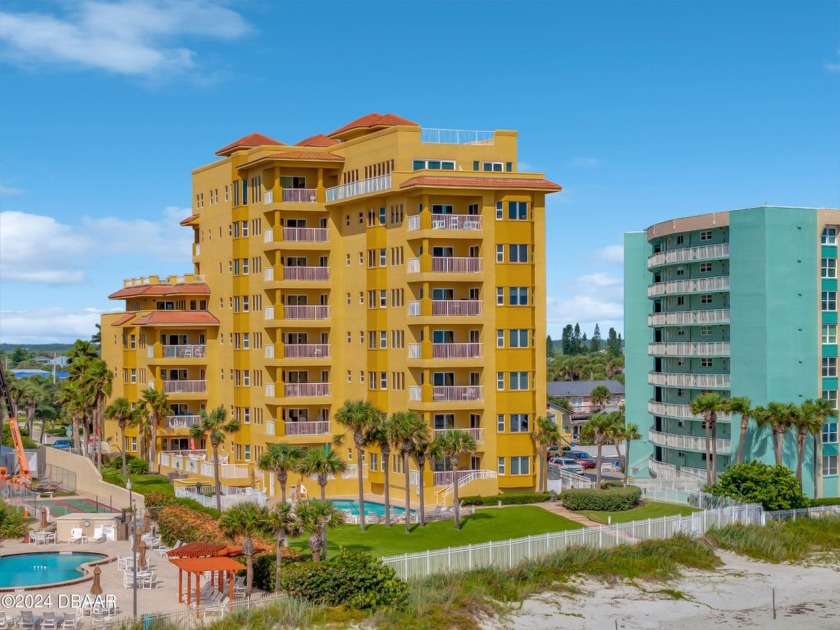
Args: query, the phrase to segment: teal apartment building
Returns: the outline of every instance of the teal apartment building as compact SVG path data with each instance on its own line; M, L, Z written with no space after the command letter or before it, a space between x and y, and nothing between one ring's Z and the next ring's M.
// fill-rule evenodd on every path
M689 402L704 392L718 392L722 397L748 396L755 407L773 401L798 403L821 396L838 403L837 297L838 293L837 263L840 210L764 206L668 220L640 232L625 233L625 304L626 412L629 420L639 425L643 438L634 449L640 459L630 464L640 476L705 480L705 437L702 418L691 414ZM838 496L838 426L835 418L823 428L822 464L814 475L813 440L807 442L803 473L805 491L813 497L815 480L822 496ZM741 417L720 416L717 431L718 471L722 471L735 462ZM770 431L756 431L753 423L744 443L744 458L775 462ZM784 443L784 464L796 469L796 443L791 432Z

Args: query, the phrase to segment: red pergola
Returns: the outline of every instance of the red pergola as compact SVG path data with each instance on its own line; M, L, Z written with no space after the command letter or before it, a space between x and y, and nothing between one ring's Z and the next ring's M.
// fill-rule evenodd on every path
M227 579L230 599L233 599L234 589L234 574L246 567L229 557L221 556L212 557L199 557L171 558L170 562L179 568L179 603L183 603L183 573L187 573L187 605L192 603L192 575L195 574L196 606L200 607L200 585L201 573L211 572L211 584L214 584L214 574L218 574L218 591L223 593L224 581Z

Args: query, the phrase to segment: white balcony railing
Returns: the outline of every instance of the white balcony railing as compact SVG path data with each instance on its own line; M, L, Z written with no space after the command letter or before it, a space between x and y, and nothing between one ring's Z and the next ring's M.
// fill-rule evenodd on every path
M408 314L410 317L417 316L421 315L421 301L410 301L408 304Z
M422 386L409 386L409 400L414 402L418 402L422 401Z
M648 463L649 471L658 479L685 479L701 481L705 484L706 480L706 471L704 470L686 467L676 467L675 465L661 462L657 462L651 457Z
M267 306L264 310L264 316L265 320L273 320L275 315L275 311L273 306Z
M284 344L284 354L285 358L328 358L330 355L330 344Z
M407 261L407 273L420 273L420 258L409 258Z
M411 215L408 217L407 230L410 231L415 231L420 229L420 215Z
M266 435L271 436L276 435L276 425L274 420L270 420L265 422L265 429Z
M289 227L283 227L283 240L295 242L327 242L329 239L329 232L327 228L311 228Z
M677 373L668 373L650 372L648 376L648 381L651 385L686 388L698 388L729 389L731 385L731 376L728 374L699 374Z
M648 354L655 356L674 356L725 357L730 355L730 342L658 342L648 344Z
M199 415L175 415L173 416L167 416L165 420L165 427L169 429L188 429L200 423L201 419Z
M702 325L713 324L728 324L730 321L730 309L711 309L709 310L683 311L664 313L656 313L648 315L648 326L655 326Z
M206 380L171 380L169 381L163 381L163 389L164 393L203 393L207 390L206 386L207 382Z
M648 269L666 264L727 258L730 252L729 250L730 246L727 242L726 244L722 244L683 248L665 252L656 253L648 258Z
M433 358L438 359L448 359L481 358L483 353L483 344L479 343L445 343L443 344L433 344Z
M327 305L286 305L284 308L284 318L290 320L326 320L330 318L330 307Z
M448 486L454 483L456 473L452 471L433 471L434 486ZM469 469L465 470L459 470L457 474L460 483L463 483L466 478L473 476L473 474L480 471L476 469Z
M287 436L314 435L324 435L330 432L330 421L285 421L285 431Z
M270 282L274 280L274 270L272 267L268 267L264 269L264 281L266 282Z
M162 348L162 354L163 358L206 358L206 345L164 345Z
M483 386L433 386L433 402L477 401L483 400Z
M651 414L656 415L688 420L703 420L702 414L696 415L692 413L689 405L685 404L667 403L657 402L652 400L648 402L648 410Z
M265 387L265 396L270 398L275 396L275 385L272 383L268 383Z
M481 272L483 267L483 259L476 257L432 257L432 272L439 273L472 273Z
M423 128L421 131L421 143L444 144L471 145L478 145L493 146L495 143L494 131L443 129Z
M271 344L269 344L265 346L265 350L264 355L266 359L273 359L275 355L274 350L274 346Z
M456 430L461 431L467 433L478 443L484 443L484 428L468 428L452 427L454 428L434 429L434 434L435 436L443 434L447 431L452 430Z
M326 201L331 202L362 195L390 190L392 185L391 174L381 176L346 184L326 189Z
M284 276L284 280L299 281L328 281L330 278L330 268L325 266L288 266L283 268Z
M274 240L274 236L273 229L269 228L264 231L264 243L272 243Z
M482 314L483 310L483 300L432 300L432 316L477 316Z
M431 225L434 230L478 231L482 229L482 217L478 215L457 215L451 214L449 215L432 215Z
M648 287L648 297L655 297L665 295L685 294L696 293L722 291L728 291L730 288L730 278L727 276L720 276L716 277L678 280L656 283Z
M269 205L273 203L273 191L267 189L264 193L263 198L264 204Z
M649 430L649 439L655 445L682 450L705 452L706 448L705 436L697 436L666 433ZM726 439L717 439L715 442L716 449L719 457L728 455L730 450L730 440Z
M408 346L408 359L422 359L421 345L420 343L410 343Z
M284 387L284 395L289 398L304 397L322 397L330 395L330 383L287 383Z
M315 203L317 200L316 189L300 188L284 188L282 191L282 201L285 202L310 203Z

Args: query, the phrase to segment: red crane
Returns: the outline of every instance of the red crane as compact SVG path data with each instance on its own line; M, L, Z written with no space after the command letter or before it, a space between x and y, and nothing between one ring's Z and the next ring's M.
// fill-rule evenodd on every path
M0 367L0 392L5 403L6 410L8 417L8 422L19 467L19 473L16 475L11 475L6 467L0 466L0 479L10 480L13 483L30 486L32 479L17 420L15 406L1 365Z

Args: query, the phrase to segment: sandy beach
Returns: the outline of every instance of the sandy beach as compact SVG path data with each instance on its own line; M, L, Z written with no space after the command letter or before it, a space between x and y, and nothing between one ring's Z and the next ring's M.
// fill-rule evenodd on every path
M815 630L840 628L840 565L807 566L756 562L727 552L718 552L725 565L715 572L685 572L682 578L666 583L645 582L608 584L589 580L573 584L582 592L574 595L559 592L542 594L526 600L519 611L485 623L483 627L496 630L559 628L574 630L612 630L619 627L628 630L662 629L699 630L713 628L787 628ZM772 605L773 589L775 589L776 615L774 620ZM668 588L672 594L663 593Z

